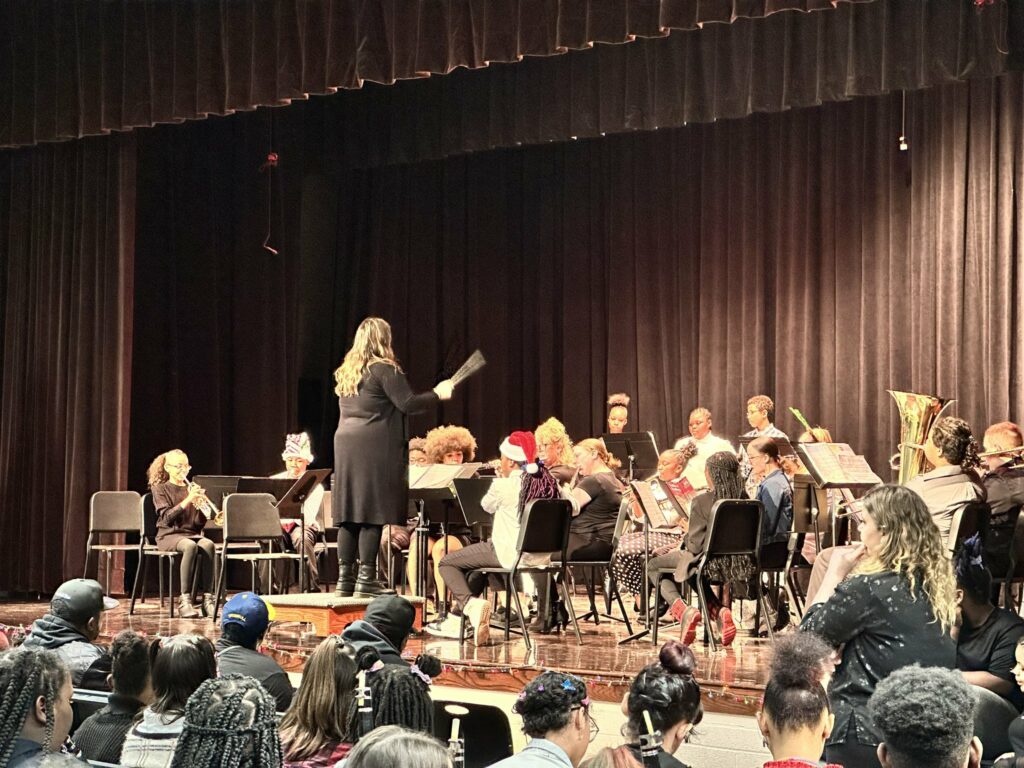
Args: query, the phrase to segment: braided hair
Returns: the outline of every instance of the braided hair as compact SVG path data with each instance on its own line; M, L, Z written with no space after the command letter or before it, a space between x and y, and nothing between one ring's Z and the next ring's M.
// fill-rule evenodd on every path
M774 645L768 681L763 700L763 708L776 728L786 731L795 731L819 726L823 715L831 711L828 696L823 685L826 673L831 669L834 649L818 635L808 632L799 632L778 639Z
M414 731L431 734L433 730L433 704L429 694L430 680L442 672L441 662L434 656L422 654L417 656L412 666L376 664L367 671L367 684L371 691L374 729L384 725L398 725ZM359 729L359 709L353 706L349 712L349 718L346 730L353 737L366 735ZM364 664L362 655L359 664Z
M542 463L538 461L535 465L537 468L535 472L523 471L518 507L518 516L520 520L528 503L535 500L546 500L562 498L558 481Z
M533 738L543 738L546 734L562 730L570 723L572 711L578 708L589 708L590 701L584 681L575 675L560 672L548 671L536 676L519 695L512 711L523 718L523 732Z
M646 731L643 712L648 711L655 729L664 733L669 729L683 722L698 725L703 717L699 686L694 676L696 660L692 650L681 642L672 640L665 643L659 651L659 661L643 668L631 684L627 700L628 721L625 726L626 735L633 741Z
M930 436L932 442L942 457L951 464L961 466L964 471L979 466L978 447L977 443L973 437L970 426L961 419L953 417L942 417L936 421L931 431Z
M962 543L954 558L953 565L957 585L974 602L980 605L987 605L991 600L992 576L984 561L984 549L980 534L976 533Z
M15 743L21 734L27 718L34 707L38 697L43 697L46 720L46 741L43 746L44 751L53 751L68 734L62 734L55 740L55 706L59 693L69 679L70 673L66 665L53 651L21 647L0 655L0 765L7 765Z
M715 500L736 499L744 499L748 497L739 470L739 462L734 454L727 451L715 453L708 457L705 467L713 485L713 495Z
M247 768L279 768L283 761L275 710L275 700L253 677L231 674L205 681L189 699L185 712L184 726L174 752L171 768L217 768L231 766L243 766Z

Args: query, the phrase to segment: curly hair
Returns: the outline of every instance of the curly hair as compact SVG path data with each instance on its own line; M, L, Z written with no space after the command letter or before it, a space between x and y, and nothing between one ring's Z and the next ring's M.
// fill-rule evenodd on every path
M628 408L630 401L629 395L625 393L614 393L609 396L607 400L608 409L610 410L615 407L619 407Z
M176 448L160 454L152 461L147 470L147 483L150 488L169 481L169 475L164 467L167 459L175 456L188 457L181 449Z
M352 346L346 354L341 365L333 374L336 382L335 393L343 397L355 397L358 393L358 387L372 363L382 363L393 366L397 370L401 371L392 348L392 335L390 326L385 320L375 317L368 317L361 322L356 331Z
M534 678L519 695L512 709L514 713L519 714L523 720L523 732L532 738L542 738L548 733L560 731L569 724L574 709L581 707L585 709L589 708L590 702L584 681L575 675L559 672L547 671Z
M33 709L38 697L43 697L46 722L46 742L43 746L45 751L53 751L58 745L54 744L55 708L58 695L70 676L68 668L54 651L20 647L0 655L0 765L4 766L8 764L15 742L19 737L29 714Z
M301 683L289 708L282 719L280 727L281 736L288 762L300 762L312 756L327 742L348 742L352 740L347 729L356 685L358 666L354 649L338 635L332 635L321 642L310 656L304 667Z
M645 733L644 712L649 712L654 729L664 732L682 722L698 725L703 717L700 689L694 676L696 660L692 650L681 642L670 640L663 645L659 652L659 661L643 668L632 682L627 700L628 719L624 729L631 741L637 739L641 733Z
M370 689L373 712L373 729L386 725L399 725L414 731L430 734L433 728L433 704L429 694L429 684L423 677L434 678L442 672L441 662L435 656L420 654L411 667L387 665L376 671L371 668L367 675L367 684ZM357 707L351 707L346 732L361 740L366 734L361 731L359 720L360 714Z
M185 712L183 729L174 751L171 768L215 768L241 766L245 768L279 768L283 761L275 709L275 700L253 677L229 674L204 682L189 699Z
M984 548L980 534L976 533L962 543L954 557L953 564L956 583L972 601L980 605L987 605L991 600L992 575L985 563Z
M732 452L722 451L708 457L705 466L713 487L714 500L743 499L748 497L741 477L738 459Z
M408 451L412 451L417 450L426 453L426 440L422 437L415 437L408 440Z
M788 731L795 731L819 725L823 714L830 712L829 698L822 684L826 674L833 665L834 649L818 635L808 632L799 632L778 638L774 644L769 673L763 701L763 708L777 728Z
M120 694L137 698L145 689L150 677L149 641L132 630L125 629L113 638L110 648L110 653L112 660L112 677L114 690Z
M908 580L911 593L915 595L918 585L923 590L943 631L948 632L954 622L956 610L956 586L952 568L942 537L923 500L913 491L903 486L888 484L873 488L862 499L865 511L872 519L882 535L879 551L857 568L857 573L873 573L891 571L902 575Z
M475 458L477 445L476 440L469 430L461 426L448 425L434 428L426 434L424 449L430 462L436 464L442 463L444 456L448 453L462 451L464 462L471 462Z
M963 420L953 417L941 417L935 422L930 433L930 439L941 456L951 464L960 466L965 470L979 466L978 445L973 436L969 425Z
M767 395L759 394L748 399L747 404L748 409L752 404L760 411L766 414L768 418L771 422L774 418L775 406L773 400Z
M537 444L546 444L557 446L559 451L559 463L570 467L574 464L573 443L564 426L558 419L551 417L536 428L534 434Z
M878 684L868 703L868 712L888 749L894 768L944 768L964 764L974 733L974 717L978 698L959 670L913 665L895 671Z

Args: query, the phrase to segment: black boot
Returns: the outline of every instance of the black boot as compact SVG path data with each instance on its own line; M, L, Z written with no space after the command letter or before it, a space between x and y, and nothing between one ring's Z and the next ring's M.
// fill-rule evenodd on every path
M336 597L352 597L355 587L356 565L352 563L339 562L339 577L335 592Z
M395 594L394 590L388 588L384 583L377 579L377 572L376 563L364 563L360 562L358 565L358 575L354 587L353 596L357 598L370 598L384 594Z

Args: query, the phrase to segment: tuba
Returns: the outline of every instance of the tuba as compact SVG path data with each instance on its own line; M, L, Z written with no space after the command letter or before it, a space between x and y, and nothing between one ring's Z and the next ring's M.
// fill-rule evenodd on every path
M898 484L904 485L926 469L924 445L935 422L941 415L955 400L908 392L888 390L896 402L900 418L900 433L899 452L890 459L891 468L898 471Z

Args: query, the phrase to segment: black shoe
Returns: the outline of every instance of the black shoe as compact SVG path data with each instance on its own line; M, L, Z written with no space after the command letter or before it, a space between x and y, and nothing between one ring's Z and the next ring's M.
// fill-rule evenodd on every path
M394 589L389 589L382 581L377 579L377 571L375 563L364 564L359 562L357 577L352 595L357 598L371 598L381 595L391 595L396 594Z
M505 621L505 610L504 606L500 606L492 612L490 619L492 624L499 624L503 626ZM518 624L519 620L519 615L515 609L509 608L509 622L512 624Z
M339 562L339 577L335 592L335 596L340 597L352 597L355 587L356 567L354 563L345 563Z

